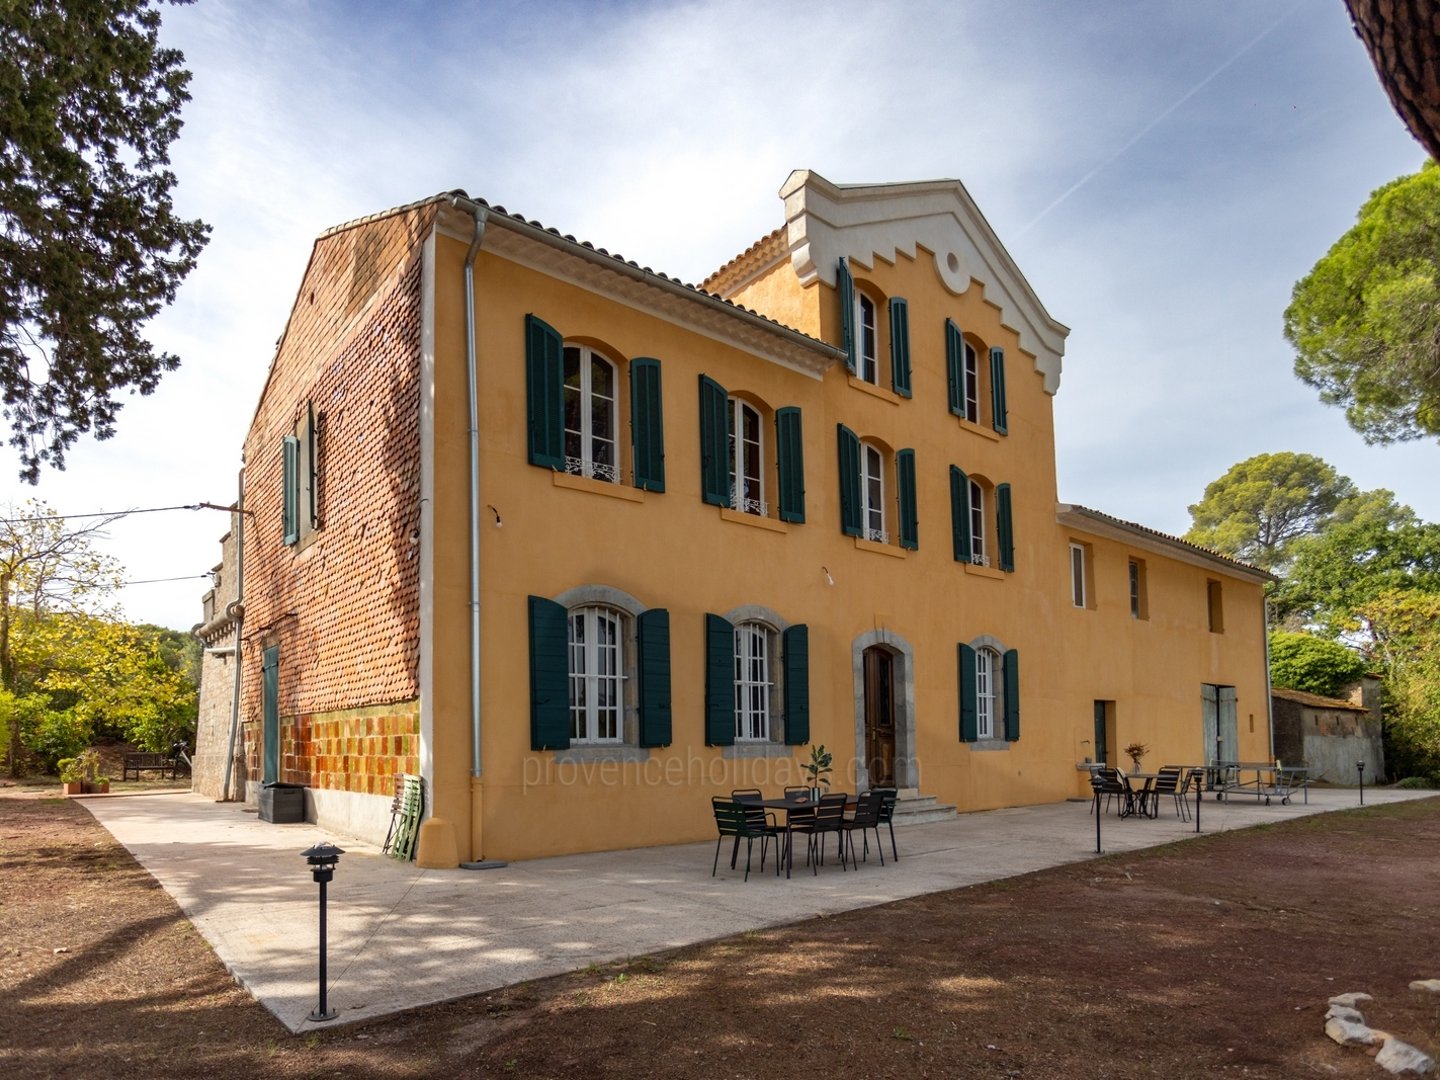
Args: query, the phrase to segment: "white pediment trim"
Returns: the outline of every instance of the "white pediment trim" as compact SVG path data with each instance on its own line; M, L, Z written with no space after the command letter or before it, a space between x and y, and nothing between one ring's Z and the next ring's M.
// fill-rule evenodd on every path
M950 292L961 296L976 280L984 286L986 299L1000 307L1003 323L1017 333L1022 348L1033 355L1047 393L1058 391L1067 327L1051 317L959 180L867 185L835 185L811 170L795 170L782 187L791 262L802 286L819 281L834 287L839 260L845 256L861 266L872 269L877 258L893 263L898 255L918 258L921 249L932 254L937 274Z

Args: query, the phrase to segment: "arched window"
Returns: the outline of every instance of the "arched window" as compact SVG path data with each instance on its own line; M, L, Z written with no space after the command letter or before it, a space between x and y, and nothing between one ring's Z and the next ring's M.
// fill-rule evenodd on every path
M889 535L886 526L884 480L884 456L881 450L869 443L863 441L860 446L862 535L866 540L882 543L889 543Z
M735 740L740 741L771 741L771 701L774 684L772 661L774 653L774 631L762 622L742 622L734 628L735 690Z
M1000 657L992 648L982 647L976 651L976 715L977 737L981 739L991 739L997 737L996 726L997 706L996 676L1000 669Z
M589 346L567 344L563 350L564 373L563 405L565 469L570 473L614 483L619 481L619 465L616 442L618 413L617 398L618 383L616 366Z
M763 431L761 414L743 399L736 397L728 401L729 425L729 467L730 505L735 510L761 516L768 516L768 506L764 498L763 483Z
M985 489L976 480L970 479L969 484L971 562L978 565L990 566L991 561L986 539L985 503L986 499Z
M625 669L623 651L623 616L616 610L599 606L586 606L570 610L568 624L570 736L574 742L617 743L623 739L623 673Z
M965 341L963 364L964 394L964 418L973 423L980 423L981 377L977 351L971 343Z
M878 333L877 305L869 295L857 288L855 294L856 359L858 376L865 381L879 385Z

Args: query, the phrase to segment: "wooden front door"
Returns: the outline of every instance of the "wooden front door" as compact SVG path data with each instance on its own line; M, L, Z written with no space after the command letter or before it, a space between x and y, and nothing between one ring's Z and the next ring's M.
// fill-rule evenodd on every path
M884 648L873 646L865 650L863 658L865 706L865 753L870 785L874 787L895 787L895 755L894 664L892 655Z

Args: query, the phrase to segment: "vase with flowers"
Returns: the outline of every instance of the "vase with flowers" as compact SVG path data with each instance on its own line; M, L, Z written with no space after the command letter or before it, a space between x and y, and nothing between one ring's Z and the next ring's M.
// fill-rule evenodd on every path
M1128 745L1124 749L1124 753L1131 759L1133 767L1133 771L1137 772L1141 771L1143 758L1148 754L1149 748L1147 744L1136 741Z

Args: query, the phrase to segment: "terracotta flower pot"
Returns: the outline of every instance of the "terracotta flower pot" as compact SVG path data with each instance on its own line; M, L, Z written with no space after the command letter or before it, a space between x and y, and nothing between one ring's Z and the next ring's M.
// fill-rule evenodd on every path
M84 786L83 781L68 781L62 783L63 793L68 796L82 794Z

